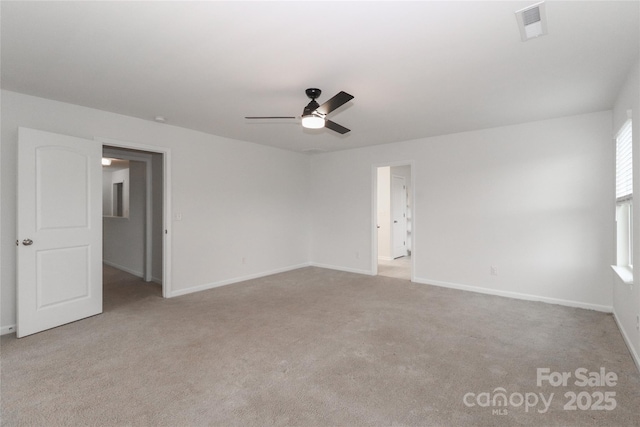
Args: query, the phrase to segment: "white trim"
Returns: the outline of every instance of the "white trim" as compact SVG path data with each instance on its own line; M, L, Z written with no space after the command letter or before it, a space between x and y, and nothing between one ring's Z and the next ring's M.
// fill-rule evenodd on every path
M163 165L164 169L163 178L164 185L163 198L163 215L164 223L163 258L162 281L163 297L167 298L171 295L172 283L172 230L171 226L172 222L171 197L171 151L167 148L163 153Z
M633 346L630 339L618 318L614 308L613 312L613 316L617 326L620 331L624 341L637 368L640 373L640 357Z
M633 270L629 267L627 266L623 266L611 265L611 267L614 271L625 284L632 285L633 283Z
M121 148L125 148L155 153L163 154L163 228L164 232L163 237L163 247L162 286L163 298L169 298L172 294L172 265L171 238L172 234L171 221L172 216L171 207L171 150L168 148L131 142L117 140L101 137L94 137L94 140L101 142L104 145Z
M12 334L16 332L16 327L15 323L10 325L0 327L0 335L3 335Z
M504 291L468 285L440 281L421 278L417 278L413 281L417 283L472 292L522 300L535 301L572 307L593 310L608 313L613 313L613 307L604 305L586 303L577 301L567 300L509 291Z
M394 258L386 256L378 256L377 260L390 261L392 261Z
M131 269L112 262L107 260L102 259L103 264L105 264L109 266L125 272L135 276L139 278L144 279L144 275L142 272Z
M372 165L371 172L371 183L372 181L371 190L371 240L372 244L371 251L371 269L370 273L362 273L365 274L370 274L375 277L378 273L378 244L377 209L378 200L377 202L378 174L378 168L387 166Z
M370 271L361 269L357 269L348 267L332 265L312 262L308 263L309 267L310 266L327 269L352 273L361 274L369 276L376 276Z
M175 297L189 294L219 287L234 284L245 281L268 276L275 274L286 272L310 266L308 263L305 263L296 265L280 268L264 272L228 279L220 281L178 290L172 292L168 297Z

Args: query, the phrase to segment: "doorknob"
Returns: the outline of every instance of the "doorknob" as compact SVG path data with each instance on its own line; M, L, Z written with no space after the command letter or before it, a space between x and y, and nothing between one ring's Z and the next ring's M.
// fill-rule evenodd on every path
M24 246L28 246L33 244L33 241L30 239L24 239L22 243Z
M394 219L394 223L397 223L399 221L395 220Z

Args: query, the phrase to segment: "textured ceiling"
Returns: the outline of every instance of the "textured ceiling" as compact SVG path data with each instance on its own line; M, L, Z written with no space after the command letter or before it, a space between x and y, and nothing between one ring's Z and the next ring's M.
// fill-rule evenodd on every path
M167 123L227 137L298 151L317 150L331 151L610 109L629 69L639 56L640 3L636 1L547 1L548 35L522 43L514 12L535 2L482 1L462 2L20 2L1 1L1 84L5 89L151 120L158 115L167 116ZM320 104L342 89L356 98L330 115L332 120L353 130L344 137L328 130L303 130L298 120L248 121L246 115L299 115L308 101L303 91L310 86L322 89Z

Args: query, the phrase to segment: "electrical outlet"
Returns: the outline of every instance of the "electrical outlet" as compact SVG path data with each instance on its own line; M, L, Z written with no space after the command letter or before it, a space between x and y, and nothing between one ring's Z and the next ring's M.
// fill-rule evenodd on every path
M490 269L490 274L494 276L497 276L498 274L498 270L496 266L491 266Z

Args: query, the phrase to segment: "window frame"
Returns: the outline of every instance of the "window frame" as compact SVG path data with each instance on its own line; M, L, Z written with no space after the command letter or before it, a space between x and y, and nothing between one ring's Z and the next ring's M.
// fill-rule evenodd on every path
M621 127L617 133L615 138L616 148L616 169L615 173L616 179L616 266L628 269L632 272L633 268L633 172L632 122L629 118Z

